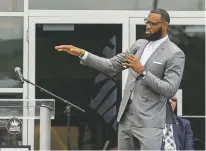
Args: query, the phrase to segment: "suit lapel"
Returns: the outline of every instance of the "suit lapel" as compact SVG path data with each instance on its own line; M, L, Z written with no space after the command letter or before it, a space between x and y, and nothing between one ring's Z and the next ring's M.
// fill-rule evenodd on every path
M149 42L150 41L145 40L143 44L141 44L141 46L138 51L137 51L135 55L140 59L145 48ZM134 71L131 69L130 68L131 73L136 76L138 76L138 73Z
M169 41L169 38L167 39L161 44L160 43L160 47L159 45L154 52L149 58L145 64L144 67L146 68L150 67L149 66L154 60L158 55L159 54L164 50Z
M142 45L142 47L140 47L140 48L135 55L140 59L145 48L149 42L149 41L146 40Z

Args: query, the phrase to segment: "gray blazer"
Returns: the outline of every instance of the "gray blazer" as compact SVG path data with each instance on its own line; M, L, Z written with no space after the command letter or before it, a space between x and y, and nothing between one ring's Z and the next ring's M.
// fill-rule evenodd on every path
M129 99L129 97L132 101L132 106L134 111L135 124L137 127L160 128L164 128L166 117L166 101L174 96L177 91L181 81L183 74L185 60L185 56L182 50L179 48L172 42L168 38L160 45L150 57L147 61L144 66L148 72L144 79L138 78L139 74L135 72L130 68L127 80L124 91L123 97L121 102L117 119L117 122L119 122L124 112ZM89 53L85 60L81 60L81 64L86 65L93 68L112 76L120 72L125 69L121 65L126 55L130 53L130 50L127 51L119 54L110 59L99 57L93 54ZM141 39L135 42L134 44L138 49L135 55L139 58L141 58L142 53L148 42L147 40ZM133 96L131 94L133 90Z

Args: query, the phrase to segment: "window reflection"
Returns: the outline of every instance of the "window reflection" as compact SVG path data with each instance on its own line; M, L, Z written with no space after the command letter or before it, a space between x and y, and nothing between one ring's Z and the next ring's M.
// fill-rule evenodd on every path
M176 0L147 0L149 1L141 0L128 0L130 1L120 0L107 1L97 0L69 0L71 1L65 0L58 0L60 1L52 0L43 0L45 1L39 0L29 0L29 9L41 9L68 10L151 10L155 8L163 8L167 10L178 11L176 10L187 11L204 11L205 7L204 9L205 4L204 0L180 0L182 1Z
M9 119L3 119L5 120L0 120L0 145L22 145L22 131L21 133L17 135L13 135L8 132L6 128L6 125ZM5 94L1 93L0 95L0 99L12 99L10 98L17 99L22 99L22 94L13 94L7 93ZM3 114L6 112L2 112L1 110L1 114ZM0 103L1 105L1 101Z
M17 78L17 77L14 71L14 68L18 66L22 69L23 63L23 17L0 17L0 47L1 49L0 54L0 58L1 62L0 65L0 88L16 88L23 87Z
M187 25L177 25L173 26L170 26L169 31L169 36L171 40L172 41L180 47L184 52L186 57L185 64L185 68L182 82L179 89L183 89L183 115L205 115L205 107L204 109L205 103L205 56L205 29L204 31L205 26L201 26L195 25L191 26ZM191 107L193 107L192 111Z
M11 93L6 94L2 93L1 95L0 93L0 117L13 116L22 116L23 114L23 101L12 101L12 99L22 99L22 94L9 94Z
M0 12L21 12L19 11L23 12L24 6L24 0L0 0Z
M8 145L12 146L15 145L22 145L22 132L16 135L12 134L9 133L6 127L6 125L9 120L9 119L7 120L0 120L0 145Z

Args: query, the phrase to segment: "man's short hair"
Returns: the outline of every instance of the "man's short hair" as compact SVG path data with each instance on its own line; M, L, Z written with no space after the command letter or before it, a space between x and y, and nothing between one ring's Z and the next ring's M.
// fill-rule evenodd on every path
M167 11L163 9L155 9L153 10L149 13L154 13L162 15L161 16L161 20L163 20L169 23L168 24L170 23L170 17Z

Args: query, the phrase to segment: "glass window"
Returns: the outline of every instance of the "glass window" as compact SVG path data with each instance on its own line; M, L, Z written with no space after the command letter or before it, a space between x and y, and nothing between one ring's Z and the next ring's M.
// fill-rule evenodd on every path
M205 26L203 25L170 25L168 32L171 41L172 41L179 47L183 50L186 56L186 59L184 73L182 81L180 87L181 90L182 88L183 108L183 115L201 115L205 116ZM136 37L137 39L141 38L145 27L144 25L137 25L136 28ZM193 108L191 111L191 107Z
M74 108L71 109L71 126L73 126L70 133L72 135L71 140L71 145L72 149L87 149L89 150L102 147L102 145L107 140L101 139L104 137L111 137L116 136L116 132L113 126L116 122L117 109L121 98L121 82L122 78L121 73L115 77L116 81L113 81L104 74L98 71L80 64L80 58L72 56L64 52L58 52L54 49L55 45L64 44L71 44L85 49L92 53L106 58L110 58L116 54L122 52L122 24L52 24L36 24L36 84L41 83L42 86L78 106L86 110L86 113L83 113ZM55 107L55 120L52 120L52 138L58 137L62 140L66 139L67 130L66 125L66 114L64 114L65 104L59 100L56 100ZM52 144L52 149L58 150L61 149L66 149L66 141L63 146L58 142L54 140L55 143ZM36 98L51 98L37 89L36 89ZM38 131L38 120L36 120L36 131ZM101 137L97 135L97 131L101 131ZM89 132L86 131L86 125L88 125ZM39 134L35 131L35 139ZM86 148L87 144L90 143L90 148ZM89 142L86 142L86 137L89 137ZM38 143L34 149L38 149Z
M10 134L7 129L6 126L7 123L9 119L4 119L6 120L0 120L0 145L22 145L22 132L16 135ZM20 99L22 98L22 94L18 94L2 93L0 95L0 99ZM1 114L6 113L1 111Z
M172 0L154 0L154 3L153 3L155 6L155 1L156 1L156 4L157 8L163 8L167 10L180 11L204 11L205 9L205 0L174 0L170 1Z
M0 88L17 88L22 87L22 85L17 78L16 73L15 75L14 68L19 66L22 70L23 62L23 17L0 17L0 61L1 59L0 68Z
M22 99L23 98L22 93L0 93L0 99Z
M11 101L13 99L22 99L22 95L21 93L17 94L19 93L14 94L6 93L1 93L0 95L0 99L4 99L0 101L0 115L1 117L10 116L14 116L18 117L23 115L23 102L19 101ZM7 100L8 98L10 101Z
M24 10L24 0L0 0L0 12L23 12Z
M9 120L0 120L0 145L8 145L12 146L17 145L22 145L22 132L19 132L21 133L15 135L8 132L7 128L6 127L7 124ZM21 118L20 121L22 122Z
M103 0L105 1L99 0L58 0L60 1L52 0L29 0L29 9L51 9L58 10L56 9L63 10L151 10L151 9L160 7L165 9L168 10L179 10L183 11L196 10L200 10L204 11L204 4L205 4L204 0L180 0L182 1L176 0L151 0L147 1L143 0L131 0L127 1L123 0Z

